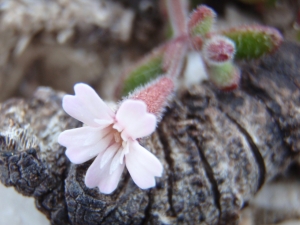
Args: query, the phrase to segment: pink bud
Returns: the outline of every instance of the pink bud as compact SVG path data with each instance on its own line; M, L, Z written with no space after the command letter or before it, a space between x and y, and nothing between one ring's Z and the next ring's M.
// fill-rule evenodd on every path
M174 84L173 80L168 77L164 76L162 76L147 85L143 87L141 87L136 90L128 97L129 99L140 100L144 101L146 104L148 113L151 113L155 115L160 119L161 115L171 96L174 90Z
M214 36L206 42L203 51L204 58L208 64L218 64L227 62L233 59L235 52L235 45L233 41L223 36Z
M188 27L189 33L191 36L204 35L210 31L214 22L216 17L216 13L210 8L204 5L201 5L192 13L188 23Z

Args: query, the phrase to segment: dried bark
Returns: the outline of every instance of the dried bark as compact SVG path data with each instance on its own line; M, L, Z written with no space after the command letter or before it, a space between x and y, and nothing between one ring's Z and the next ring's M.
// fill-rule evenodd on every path
M241 210L261 187L265 183L286 170L289 165L299 159L300 143L299 135L300 67L299 59L300 47L291 43L284 43L277 53L261 60L241 64L242 78L240 89L229 93L220 92L208 82L178 92L168 109L156 132L147 139L143 140L142 144L159 158L165 167L163 177L157 179L157 187L150 190L140 190L132 181L127 172L124 173L118 188L112 195L101 195L97 188L89 189L85 187L83 179L91 161L81 165L70 165L63 153L64 149L56 143L56 136L63 130L81 125L63 113L60 104L62 94L44 89L40 90L33 98L26 101L14 99L2 104L0 109L1 161L1 181L8 186L15 186L17 190L23 194L35 197L38 208L48 216L52 224L170 224L237 224Z
M64 194L64 180L66 176L66 169L70 164L64 154L64 148L57 143L57 135L64 130L72 128L81 124L65 114L61 107L61 100L63 93L56 92L47 88L40 88L32 99L27 101L20 99L12 99L1 105L0 106L0 151L1 149L0 158L0 178L2 183L7 186L14 186L18 192L26 196L31 196L35 198L37 208L45 214L51 220L52 224L68 224L67 211Z

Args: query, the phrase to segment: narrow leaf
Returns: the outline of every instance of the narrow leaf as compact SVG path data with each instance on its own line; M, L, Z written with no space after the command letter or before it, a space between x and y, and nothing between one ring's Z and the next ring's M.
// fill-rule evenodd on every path
M125 79L123 79L123 84L120 86L122 86L121 91L122 96L126 96L127 95L139 86L144 85L150 81L156 78L163 73L162 65L163 57L165 46L162 46L151 53L140 61L129 70L125 73Z
M228 62L220 65L212 65L208 66L208 68L209 80L218 88L223 91L230 91L235 89L238 87L240 79L240 71L232 62Z
M276 29L264 26L255 25L253 26L243 26L223 31L222 34L226 36L235 42L236 50L235 57L241 59L251 59L258 58L266 54L274 52L278 48L282 42L283 38L282 36Z

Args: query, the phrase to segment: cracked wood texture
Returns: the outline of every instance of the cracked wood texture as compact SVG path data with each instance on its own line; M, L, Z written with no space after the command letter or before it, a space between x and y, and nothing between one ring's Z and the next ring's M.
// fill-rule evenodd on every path
M84 185L84 177L87 169L92 161L79 165L70 164L64 154L64 149L56 143L57 135L65 129L77 127L81 125L64 113L60 106L63 94L46 88L40 88L30 100L12 99L0 105L0 169L1 181L7 186L14 186L19 193L36 198L37 208L47 215L52 224L94 225L99 224L140 224L144 225L159 224L204 224L213 225L238 224L240 211L260 188L265 183L286 170L288 166L299 158L300 144L300 108L300 76L300 47L292 43L284 43L277 53L257 61L241 63L242 79L239 90L228 93L220 92L208 82L194 86L188 90L180 90L170 104L155 133L140 143L158 157L164 166L163 176L157 179L157 186L149 190L141 190L133 182L128 173L124 172L117 190L111 195L100 194L97 188L89 189Z

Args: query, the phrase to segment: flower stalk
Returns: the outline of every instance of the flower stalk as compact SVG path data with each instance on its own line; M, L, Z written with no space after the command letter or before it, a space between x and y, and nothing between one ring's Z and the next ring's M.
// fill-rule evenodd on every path
M177 37L186 34L187 30L187 26L188 10L187 12L188 5L188 1L186 0L165 0L168 14L170 20L174 35L172 36Z

